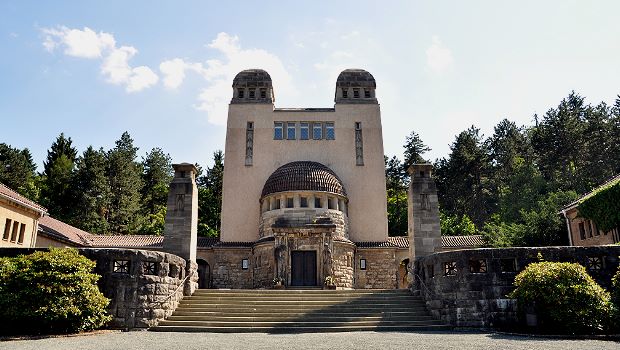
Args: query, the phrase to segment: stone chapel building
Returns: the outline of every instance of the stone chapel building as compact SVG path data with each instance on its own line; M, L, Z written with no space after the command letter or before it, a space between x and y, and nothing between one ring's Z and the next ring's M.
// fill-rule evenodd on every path
M241 71L233 80L233 95L229 107L225 150L226 160L223 183L221 242L210 250L199 250L197 258L206 260L211 267L213 287L254 288L273 286L274 278L291 287L323 286L327 277L331 277L338 288L398 288L398 266L408 253L406 246L388 238L384 156L380 108L375 94L376 82L371 73L358 69L346 69L337 78L335 89L335 104L333 108L275 108L275 88L268 73L259 69Z

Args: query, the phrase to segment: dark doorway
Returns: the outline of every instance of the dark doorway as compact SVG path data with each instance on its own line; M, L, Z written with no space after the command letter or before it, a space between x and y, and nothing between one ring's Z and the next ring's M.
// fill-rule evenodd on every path
M317 260L315 251L293 251L291 254L291 286L317 286Z
M198 280L199 288L201 289L205 289L210 288L210 267L209 265L206 261L201 259L197 259L198 269L197 273L199 278Z

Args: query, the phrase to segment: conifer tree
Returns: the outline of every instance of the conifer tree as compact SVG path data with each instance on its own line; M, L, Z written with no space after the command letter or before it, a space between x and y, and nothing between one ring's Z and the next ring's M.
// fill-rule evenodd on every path
M90 145L80 158L77 159L72 191L74 192L75 204L72 211L72 217L71 221L73 225L93 234L104 234L109 232L109 227L106 218L109 209L111 196L108 178L106 174L107 164L106 154L103 149L95 150Z
M426 160L421 156L425 153L431 150L428 146L424 144L419 135L413 130L406 138L404 146L404 162L403 164L405 172L412 165L416 163L426 163Z
M140 214L141 204L142 176L142 170L140 164L136 162L138 148L133 146L133 141L128 132L124 132L119 140L116 141L116 146L107 153L108 163L107 175L109 179L111 195L110 205L108 213L108 221L111 233L118 233L122 234L135 233L142 222L142 218Z
M72 191L70 190L77 152L77 150L73 147L71 138L66 138L62 132L52 144L47 153L47 157L44 163L44 168L41 195L41 203L46 206L50 215L67 222L70 218L73 205Z
M0 182L12 189L32 200L37 201L39 194L38 188L36 182L36 166L32 159L30 152L27 148L20 150L4 143L0 143Z
M173 176L173 172L170 155L166 154L159 148L154 148L143 158L142 165L144 171L142 176L144 185L142 189L142 209L145 220L140 229L140 233L147 234L155 234L159 235L163 234L165 221L167 196L170 182Z

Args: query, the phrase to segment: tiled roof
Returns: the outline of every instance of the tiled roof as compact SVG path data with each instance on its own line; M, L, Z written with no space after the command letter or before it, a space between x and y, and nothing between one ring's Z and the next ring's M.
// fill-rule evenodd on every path
M0 197L3 197L9 200L43 213L47 213L47 209L35 202L28 199L1 183L0 184Z
M163 236L147 235L92 235L92 247L113 248L163 248Z
M388 241L393 244L399 248L409 248L409 238L406 236L398 236L394 237L388 237Z
M220 241L218 237L198 237L198 241L197 244L198 248L208 248L213 246Z
M38 233L50 236L54 238L64 239L78 245L87 246L91 245L91 242L93 235L87 232L65 223L50 216L42 216L39 221L39 226Z
M309 191L314 191L329 192L341 195L346 197L346 192L341 181L331 169L320 163L309 161L295 161L284 165L278 168L267 180L262 191L262 196L285 191L298 191L302 190Z
M389 241L367 241L365 242L354 242L357 247L360 248L398 248L396 245Z
M469 235L465 236L442 236L442 248L472 248L484 246L484 242L481 235Z
M564 210L570 209L577 206L586 199L588 198L596 192L603 188L614 185L615 184L619 182L620 182L620 173L612 178L606 181L602 184L593 189L589 192L585 194L575 201L569 204L562 208Z

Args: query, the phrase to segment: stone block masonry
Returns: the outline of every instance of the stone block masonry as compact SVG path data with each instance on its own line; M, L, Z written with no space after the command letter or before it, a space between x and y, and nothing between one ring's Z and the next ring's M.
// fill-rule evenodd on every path
M415 279L413 288L420 292L432 314L448 324L459 327L484 328L500 328L517 326L521 321L517 312L517 301L506 297L514 289L513 285L515 276L529 264L538 261L539 252L545 261L576 262L587 268L589 274L603 287L608 288L612 277L617 270L619 264L620 246L598 246L596 247L548 247L526 248L476 249L438 253L416 259L414 272Z

